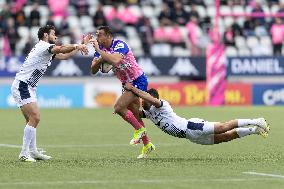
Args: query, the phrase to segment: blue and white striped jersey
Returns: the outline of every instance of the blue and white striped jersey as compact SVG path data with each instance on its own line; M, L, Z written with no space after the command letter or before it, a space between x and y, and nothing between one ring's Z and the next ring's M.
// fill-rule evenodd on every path
M51 53L50 50L54 44L51 44L44 41L40 40L29 53L20 69L20 70L16 75L15 79L22 81L26 83L32 87L36 87L39 80L44 74L49 66L51 65L51 61L54 54Z
M149 110L143 110L144 114L145 114L146 118L150 119L156 126L166 133L173 136L181 138L185 138L186 136L186 132L188 121L188 120L177 115L174 112L172 108L168 102L164 100L161 100L162 104L162 106L158 108L154 107L156 106L151 106Z

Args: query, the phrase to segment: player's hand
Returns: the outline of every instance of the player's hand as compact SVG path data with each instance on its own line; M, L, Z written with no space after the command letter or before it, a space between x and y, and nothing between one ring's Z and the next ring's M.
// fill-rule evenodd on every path
M81 54L88 55L88 50L86 45L84 44L80 44L78 47L78 48L81 52Z
M132 90L133 85L130 83L126 83L124 86L125 90L130 91Z
M83 39L82 43L86 45L87 44L89 43L91 39L93 39L94 36L90 33L88 34L84 36L83 35Z
M99 49L99 45L97 40L93 38L93 39L90 40L90 41L93 45L94 48L97 52Z

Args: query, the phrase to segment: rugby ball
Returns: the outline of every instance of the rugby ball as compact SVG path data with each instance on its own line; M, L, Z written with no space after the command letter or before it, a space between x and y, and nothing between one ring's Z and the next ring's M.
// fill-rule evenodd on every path
M103 73L107 73L111 70L113 66L110 64L106 62L103 62L101 65L101 72Z

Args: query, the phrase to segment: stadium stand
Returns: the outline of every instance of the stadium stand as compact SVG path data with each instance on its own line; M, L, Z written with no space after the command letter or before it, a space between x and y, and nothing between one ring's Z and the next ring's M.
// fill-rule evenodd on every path
M5 56L10 55L22 55L27 53L37 39L36 33L40 25L50 24L55 25L58 30L62 43L66 43L79 41L82 35L90 32L94 32L97 26L107 24L111 26L117 35L128 41L135 54L139 56L147 55L158 56L204 56L206 46L209 41L209 31L212 26L213 19L215 14L214 0L204 0L206 1L170 0L165 1L157 0L129 0L123 1L75 0L49 0L45 1L19 0L12 1L6 0L0 0L0 38L1 54ZM237 56L261 55L266 56L283 54L282 45L284 38L284 29L283 19L279 19L276 23L274 18L257 17L259 18L239 17L235 17L221 17L219 21L220 30L223 34L223 38L227 48L226 53L230 56ZM250 1L242 0L223 0L221 3L220 12L224 14L263 13L284 13L284 0L254 0Z

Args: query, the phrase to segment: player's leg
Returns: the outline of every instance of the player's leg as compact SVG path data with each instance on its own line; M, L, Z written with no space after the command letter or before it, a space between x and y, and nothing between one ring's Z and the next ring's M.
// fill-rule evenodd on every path
M154 144L150 142L150 138L149 138L147 133L140 139L142 139L143 145L141 152L141 154L137 157L138 159L147 158L150 153L155 150L155 148ZM145 125L143 121L140 117L139 114L140 104L140 100L137 96L137 100L134 100L128 107L129 110L132 111L135 116L139 122L144 128L145 126Z
M137 97L128 107L128 108L134 115L140 124L144 127L145 127L145 125L143 121L140 117L139 115L140 103L140 99ZM150 141L150 139L146 133L142 138L142 139L144 146L148 144Z
M23 140L23 146L21 154L26 154L26 150L29 150L30 156L36 159L43 160L47 160L51 159L51 156L45 155L38 151L36 143L36 129L40 121L40 111L36 102L34 102L25 105L21 107L21 109L24 115L27 116L29 121L28 122L25 128ZM30 142L29 141L29 135L32 135ZM27 129L27 133L25 132ZM29 145L28 146L28 141L29 143Z
M215 123L214 126L214 134L219 134L224 133L231 130L235 128L241 128L250 125L254 125L259 127L263 129L264 129L264 131L268 133L269 129L269 128L264 118L259 118L255 119L238 119L232 120L225 122Z
M135 144L139 143L140 139L145 135L146 131L146 130L139 122L131 111L126 108L138 97L133 94L133 93L129 91L125 91L120 97L117 101L114 107L114 112L118 114L126 121L131 124L134 128L136 130L132 139L130 142L130 144Z
M214 134L214 144L218 144L223 142L227 142L235 139L240 138L251 135L256 134L261 135L263 136L259 127L255 126L254 127L238 128L236 128L221 134Z
M40 115L38 107L35 101L31 103L26 104L20 107L23 114L26 119L27 123L24 129L23 142L22 148L19 157L20 159L25 161L25 159L29 158L30 154L30 148L31 146L31 150L35 150L36 146L36 128L40 120Z
M28 124L29 120L28 115L24 114L26 113L22 111L22 108L21 111L26 121L26 124Z

